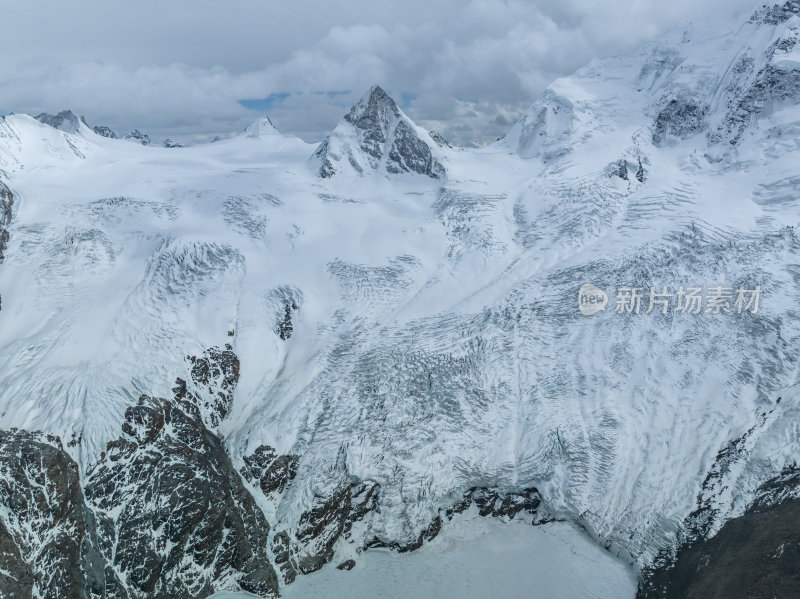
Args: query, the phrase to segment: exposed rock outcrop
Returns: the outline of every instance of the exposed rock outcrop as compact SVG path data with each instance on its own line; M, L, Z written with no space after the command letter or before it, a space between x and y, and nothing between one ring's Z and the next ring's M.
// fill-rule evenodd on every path
M97 125L92 128L93 132L98 135L108 138L113 139L117 139L118 137L114 131L108 127L103 125Z
M239 361L229 347L208 349L201 357L188 358L192 368L188 383L179 379L174 400L142 396L136 405L127 408L120 438L109 443L99 462L88 471L82 491L78 468L55 437L15 430L0 433L0 597L163 599L196 599L224 590L243 590L265 597L278 595L278 582L267 553L270 526L232 464L221 439L210 430L228 413L239 374Z
M228 414L233 401L233 392L238 382L240 366L239 359L227 343L223 349L216 347L208 349L199 357L188 355L186 359L192 365L188 382L180 378L176 379L175 399L184 411L201 419L209 429L215 428Z
M742 515L727 521L712 538L699 538L684 544L673 558L660 567L645 569L637 596L641 599L748 598L800 596L800 570L796 567L800 560L800 472L795 468L761 486L756 498Z
M430 130L429 134L431 138L439 147L452 149L454 146L445 138L441 134L436 131Z
M125 139L131 141L138 143L142 145L151 145L151 141L148 135L143 133L137 129L134 130L125 135Z
M536 515L542 501L541 495L537 489L532 487L524 489L518 492L510 492L494 488L474 487L465 492L463 499L446 512L448 517L468 509L473 503L477 508L480 516L506 517L511 519L523 512L532 515Z
M122 436L110 444L105 455L89 474L86 489L87 500L97 515L103 556L116 570L123 573L132 597L183 598L205 597L220 589L240 589L263 596L277 594L277 578L266 554L269 525L234 469L220 439L207 429L202 419L182 409L183 405L145 396L126 412Z
M94 516L85 504L77 464L65 453L58 438L15 429L0 432L0 507L4 516L0 519L0 597L10 599L41 597L49 599L86 599L98 597L129 597L113 568L106 566L98 548Z
M64 110L55 115L45 113L41 113L34 118L42 123L68 133L73 133L77 131L79 127L79 120L77 116L69 110Z
M702 131L706 125L707 108L692 98L679 97L670 99L658 113L655 120L653 135L653 143L657 146L663 145L670 137L685 139Z
M325 498L317 498L315 506L302 514L294 529L281 531L274 536L272 543L272 550L283 577L287 583L292 582L298 574L308 574L318 570L334 558L334 546L341 537L348 538L354 524L364 519L366 515L376 508L381 488L377 483L366 481L347 484L336 490L332 496Z
M5 252L10 236L8 230L12 217L12 212L14 204L14 196L8 187L0 179L0 264L5 259Z
M297 470L298 456L292 455L277 455L273 447L265 446L259 446L252 455L244 457L245 466L241 470L242 476L248 481L258 486L267 498L274 499L278 494L283 493L288 483L295 477Z

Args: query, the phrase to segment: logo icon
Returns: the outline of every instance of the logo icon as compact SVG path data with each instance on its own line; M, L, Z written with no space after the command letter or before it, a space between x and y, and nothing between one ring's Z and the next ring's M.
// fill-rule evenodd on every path
M608 302L608 297L604 291L592 284L586 283L581 286L578 292L578 305L580 312L584 315L589 316L604 310Z

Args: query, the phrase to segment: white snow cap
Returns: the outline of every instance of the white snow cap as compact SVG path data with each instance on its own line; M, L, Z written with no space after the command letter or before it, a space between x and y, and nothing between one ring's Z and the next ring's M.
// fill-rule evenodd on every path
M266 113L264 116L257 119L245 129L244 135L251 138L261 138L274 135L280 135L280 132L275 127Z

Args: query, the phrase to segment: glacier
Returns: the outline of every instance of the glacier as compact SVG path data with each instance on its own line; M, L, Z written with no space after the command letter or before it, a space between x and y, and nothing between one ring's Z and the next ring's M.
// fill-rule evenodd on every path
M0 427L41 436L10 436L6 451L42 451L70 476L64 495L80 505L86 560L109 562L105 576L130 597L251 590L270 595L308 574L369 548L419 549L467 510L480 509L490 518L572 522L645 580L689 542L711 538L796 467L800 455L798 387L800 260L797 157L800 150L800 2L768 4L733 22L696 23L630 55L596 60L573 75L554 82L502 139L481 149L454 148L413 122L375 85L319 146L279 133L266 116L235 138L191 147L157 147L98 134L77 118L42 122L25 115L0 116ZM254 557L230 567L215 557L172 563L173 541L153 541L164 580L139 580L118 560L125 534L149 544L163 497L115 465L118 456L146 472L195 472L190 480L209 480L195 456L173 466L152 463L159 451L194 442L215 456L214 483L227 485L223 511L252 523L237 528L234 553L252 545ZM618 314L614 309L614 288L717 287L763 289L758 312ZM577 291L586 282L610 292L609 308L588 318L578 311ZM154 514L146 523L126 516L123 506L140 498L154 501L135 509ZM237 359L236 377L219 379L225 351ZM154 414L175 412L182 428L153 423ZM2 519L14 544L29 525ZM783 500L800 496L793 478L779 489ZM213 528L225 520L204 515L197 520ZM169 567L203 581L194 588Z

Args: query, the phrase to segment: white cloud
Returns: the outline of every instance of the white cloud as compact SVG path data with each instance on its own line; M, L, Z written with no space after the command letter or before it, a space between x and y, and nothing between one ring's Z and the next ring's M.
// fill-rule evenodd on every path
M309 140L320 139L369 85L379 83L398 96L409 93L407 109L412 117L463 143L488 141L502 134L508 125L554 78L568 74L593 57L630 51L684 20L749 8L759 3L748 0L607 2L572 0L523 2L515 0L429 1L411 0L401 5L350 1L327 3L304 0L283 4L230 0L222 5L208 0L143 0L134 4L87 0L71 2L17 0L3 10L3 34L0 38L0 110L35 113L70 108L94 123L103 123L124 131L136 127L156 135L188 139L191 133L214 135L240 129L256 116L238 100L264 98L276 93L293 93L269 112L280 128ZM333 96L311 92L344 90L351 93Z

